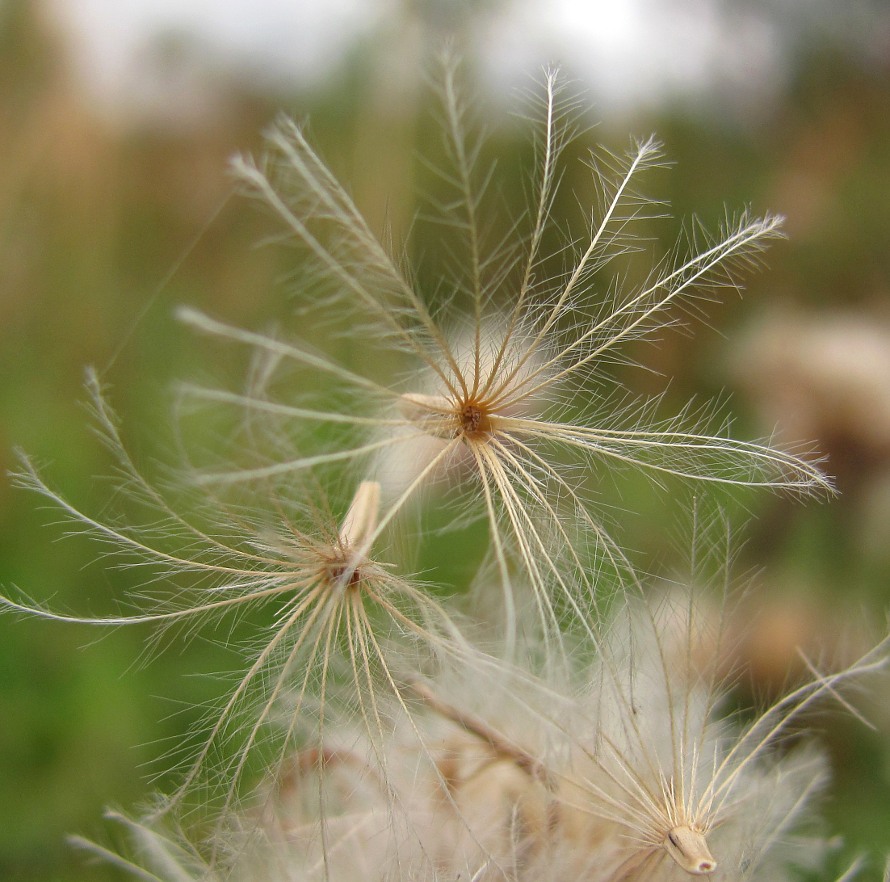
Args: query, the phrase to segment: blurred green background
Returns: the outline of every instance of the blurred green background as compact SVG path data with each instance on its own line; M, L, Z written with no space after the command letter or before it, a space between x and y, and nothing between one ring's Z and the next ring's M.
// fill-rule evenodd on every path
M393 3L387 24L356 42L307 86L251 79L177 34L156 43L156 63L169 74L170 106L142 114L109 113L92 100L75 73L69 38L42 4L8 1L0 5L0 469L13 469L18 446L46 465L50 482L92 512L118 502L106 481L110 464L88 429L81 383L86 365L99 367L138 463L175 460L169 414L171 385L182 377L237 378L245 368L229 355L197 341L171 317L173 306L186 302L251 328L289 316L285 282L292 256L282 249L255 247L276 225L247 201L232 196L226 161L233 152L257 150L263 128L280 110L311 119L314 140L376 229L390 225L398 242L417 210L415 186L425 178L417 151L436 151L437 129L420 69L447 34L454 38L483 102L501 174L522 181L531 160L528 123L516 118L477 58L493 11L507 16L511 3ZM635 353L656 372L627 374L634 392L667 391L668 413L691 396L730 395L736 435L749 437L780 428L788 440L814 440L843 492L834 502L802 504L758 493L727 502L741 543L739 569L754 575L757 628L743 648L757 694L767 694L793 670L797 644L813 655L839 655L881 633L890 594L890 31L880 5L857 4L858 13L875 16L867 48L829 15L789 39L784 78L767 94L736 100L730 86L602 107L576 152L597 141L622 151L630 134L659 133L676 168L653 177L654 195L672 202L675 219L698 215L713 229L726 207L785 213L789 240L770 249L767 271L748 277L744 300L729 293L691 337L674 334ZM112 871L87 864L65 845L66 833L103 838L102 807L133 808L149 792L165 751L175 748L217 686L210 677L183 677L182 670L210 674L232 662L219 649L200 640L139 664L144 633L135 628L101 637L79 627L0 617L0 879L79 881L117 878ZM0 582L68 611L99 613L110 608L124 577L95 563L89 542L63 538L54 513L4 479L0 483ZM837 859L865 850L879 866L890 845L890 688L862 700L876 731L832 717L818 723L838 767L826 814L844 843ZM670 569L678 558L677 532L663 530L667 500L642 484L637 497L625 486L620 504L632 511L624 538L650 570ZM573 167L559 211L575 215L573 191L584 205L590 183ZM198 71L202 101L182 102L174 73ZM668 247L679 229L679 219L651 229ZM776 9L748 4L768 19Z

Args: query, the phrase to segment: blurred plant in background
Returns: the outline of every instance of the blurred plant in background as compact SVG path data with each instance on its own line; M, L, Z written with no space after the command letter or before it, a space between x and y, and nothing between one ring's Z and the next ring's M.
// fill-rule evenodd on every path
M248 362L199 344L171 319L172 304L191 303L246 328L288 321L293 308L294 260L286 247L254 248L256 242L278 233L273 223L228 198L231 185L222 172L231 153L255 149L259 133L280 108L311 117L315 140L373 227L400 240L416 213L414 190L435 192L435 183L416 151L435 154L439 135L415 66L446 24L431 5L411 7L393 28L359 44L328 79L302 92L268 91L211 65L214 111L185 126L129 120L124 127L97 116L74 84L60 37L31 4L7 3L2 12L0 247L1 458L17 445L52 463L56 482L101 510L108 493L88 476L109 473L111 462L86 437L79 407L83 365L102 365L138 462L165 461L180 440L165 431L169 384L182 376L241 377ZM734 648L757 679L739 685L757 696L778 690L794 672L796 646L850 661L870 639L859 620L882 618L888 595L886 451L879 438L885 382L871 370L869 392L853 370L867 352L881 365L881 327L887 317L890 134L887 58L876 53L859 58L846 44L817 36L795 53L786 91L754 116L732 116L677 100L640 118L626 107L599 126L596 140L621 146L627 133L657 131L678 167L660 183L679 217L695 213L713 225L725 209L753 198L755 210L787 214L790 243L776 250L768 276L750 280L745 303L720 306L707 317L733 338L751 341L725 361L715 335L671 336L638 354L655 371L674 377L664 405L677 410L693 395L710 396L734 385L742 437L770 433L780 401L780 428L827 451L842 494L832 505L802 507L762 497L744 500L754 514L741 565L768 569L751 590L766 593L753 635ZM116 633L81 653L82 633L0 619L0 748L4 762L0 870L4 878L96 879L104 871L79 864L62 844L65 833L95 832L102 805L133 806L146 791L144 764L181 740L218 696L213 678L181 679L182 661L172 652L120 677L138 656L144 635ZM0 583L20 585L64 608L110 613L124 586L123 575L91 564L92 551L75 539L47 546L43 516L26 496L0 483ZM887 713L879 701L866 711L878 732L831 723L823 736L837 770L827 809L850 854L889 849ZM670 569L677 557L660 508L629 482L611 500L639 514L622 531L651 569ZM530 163L524 122L508 121L492 99L491 154L518 181ZM212 673L233 668L233 658L208 643L189 644L189 670ZM571 220L590 200L589 182L568 176L554 214ZM446 582L470 575L482 551L471 540L464 562L452 561L431 575ZM814 375L806 348L853 353L829 374ZM618 376L636 394L653 392L643 377ZM212 445L225 426L211 425L193 443ZM771 335L789 340L776 359L768 348ZM725 499L734 523L748 523L748 515ZM853 326L871 328L870 343L850 334ZM501 194L514 208L525 201L523 192ZM469 17L461 25L465 36L477 33ZM670 239L670 223L649 232ZM837 637L848 620L848 644Z

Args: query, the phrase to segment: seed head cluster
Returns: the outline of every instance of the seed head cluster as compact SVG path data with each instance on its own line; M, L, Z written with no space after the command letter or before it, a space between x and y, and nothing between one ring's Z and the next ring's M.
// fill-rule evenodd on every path
M816 461L764 441L737 440L690 407L664 419L658 401L634 401L624 390L607 391L612 366L629 362L628 343L657 336L730 288L781 231L778 216L729 215L715 235L695 223L675 248L641 268L645 227L665 210L640 190L645 174L665 164L656 139L635 140L622 156L594 150L585 164L597 196L582 234L562 237L553 217L577 110L553 70L544 76L531 207L495 242L485 213L497 204L455 62L446 60L440 81L446 167L437 169L443 227L459 244L428 281L382 244L300 127L283 119L268 132L266 156L233 161L240 184L280 220L309 280L300 305L350 328L349 357L335 357L317 340L240 328L186 307L178 316L194 329L248 349L253 363L243 389L183 387L192 403L235 410L245 427L224 467L182 469L172 487L158 487L135 466L96 375L87 383L99 434L115 459L123 496L140 504L140 522L93 516L52 488L26 456L16 480L60 510L76 530L92 536L138 579L120 616L67 615L21 596L0 598L6 610L101 627L143 623L225 639L243 652L242 666L201 730L200 747L185 757L178 786L143 817L111 816L130 843L117 850L79 839L74 844L143 879L447 882L656 882L716 874L722 880L786 879L822 859L826 844L805 836L813 797L825 780L827 760L806 742L776 750L790 724L884 663L884 645L841 673L822 673L810 662L811 679L745 721L724 712L731 689L720 648L723 633L688 587L668 599L647 588L594 491L603 476L637 468L660 484L675 480L828 495L833 486ZM406 574L405 535L428 555L448 546L440 529L425 529L433 506L437 523L468 525L487 550L477 575L439 586ZM192 834L186 804L204 812Z

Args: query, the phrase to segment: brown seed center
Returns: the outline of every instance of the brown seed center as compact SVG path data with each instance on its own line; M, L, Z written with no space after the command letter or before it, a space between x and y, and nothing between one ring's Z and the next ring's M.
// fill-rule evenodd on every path
M476 436L487 433L490 429L489 422L489 418L486 410L475 404L465 404L460 413L461 428L463 435Z
M358 588L362 580L362 576L359 566L351 565L341 561L331 561L327 566L325 574L329 585L338 585L343 584L345 579L344 588L354 590Z

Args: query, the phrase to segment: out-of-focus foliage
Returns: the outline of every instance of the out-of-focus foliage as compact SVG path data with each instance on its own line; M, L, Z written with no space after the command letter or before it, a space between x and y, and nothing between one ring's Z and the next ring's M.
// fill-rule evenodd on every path
M85 364L98 366L141 463L176 458L169 409L175 379L243 370L174 322L170 307L186 302L251 328L286 318L292 308L287 292L301 283L286 247L255 248L275 225L244 200L233 198L225 164L234 151L250 151L277 110L311 118L314 139L376 229L391 228L398 242L418 209L413 193L435 185L416 153L439 150L427 92L417 70L431 41L416 36L425 16L413 17L403 67L393 63L394 36L382 52L362 46L333 80L311 94L257 95L233 80L221 84L213 115L192 127L113 126L96 115L77 88L57 34L23 1L0 8L0 468L13 468L16 445L49 464L48 475L68 496L102 505L107 489L90 478L110 467L85 427L81 381ZM799 644L811 655L842 656L849 648L836 635L861 623L863 609L881 626L890 594L890 448L873 429L890 421L880 394L890 383L861 364L879 365L890 338L890 69L827 44L801 51L793 86L772 111L746 124L667 107L657 119L602 121L595 138L621 150L630 131L660 134L677 169L654 182L680 218L696 212L713 229L727 205L786 213L790 241L768 255L769 271L750 279L746 299L717 305L707 317L724 334L672 335L638 353L648 366L676 378L667 393L674 403L729 388L747 436L770 431L777 418L828 453L843 496L834 503L804 507L760 496L741 560L769 571L758 587L763 638L747 645L759 695L790 674ZM111 635L81 651L94 634L50 623L2 618L0 631L0 878L71 880L114 878L110 871L87 866L64 843L65 833L98 834L103 805L132 806L145 794L164 750L175 744L219 686L212 677L183 678L176 651L140 666L139 629ZM53 600L55 608L97 613L112 609L120 574L92 563L94 549L48 525L35 500L0 481L0 582ZM840 771L828 810L849 851L890 851L890 713L879 702L867 709L877 729L825 727ZM662 501L627 486L622 505L642 513L627 524L627 536L653 568L670 568L681 527L665 535ZM492 111L498 165L519 182L530 159L524 124ZM233 661L197 642L185 648L190 672L224 672ZM567 181L557 216L571 215L590 200L581 179ZM670 244L677 227L665 221L651 230ZM503 192L506 204L522 204L522 193ZM738 509L733 520L744 526L749 512Z

